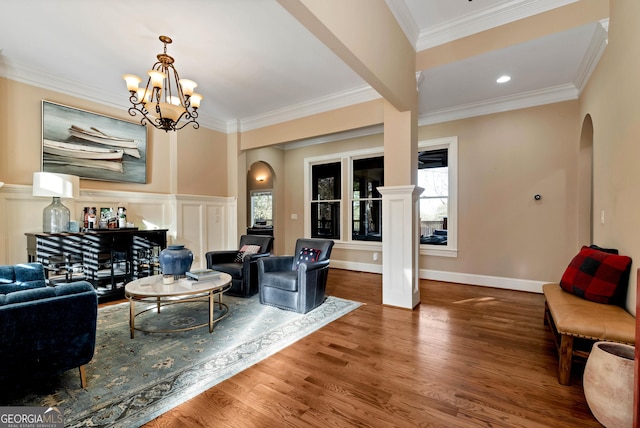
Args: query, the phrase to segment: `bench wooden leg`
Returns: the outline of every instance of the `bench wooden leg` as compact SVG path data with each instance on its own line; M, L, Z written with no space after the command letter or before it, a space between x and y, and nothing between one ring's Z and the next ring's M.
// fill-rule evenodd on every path
M86 372L85 367L86 366L83 365L79 366L79 370L81 383L81 387L84 389L86 389L87 385L86 376Z
M559 352L559 363L558 380L560 384L565 385L571 385L571 371L573 355L573 344L574 340L573 336L563 335L561 337Z
M548 318L550 317L550 313L547 302L545 301L544 315L544 319L543 321L545 326L547 326L549 325Z

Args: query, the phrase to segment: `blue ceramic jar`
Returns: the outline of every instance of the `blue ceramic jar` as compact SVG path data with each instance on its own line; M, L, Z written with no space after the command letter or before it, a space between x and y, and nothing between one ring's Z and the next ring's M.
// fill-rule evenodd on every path
M170 245L159 253L159 259L161 270L163 275L174 275L175 278L185 276L186 272L190 270L193 260L193 255L192 251L184 247L184 245Z

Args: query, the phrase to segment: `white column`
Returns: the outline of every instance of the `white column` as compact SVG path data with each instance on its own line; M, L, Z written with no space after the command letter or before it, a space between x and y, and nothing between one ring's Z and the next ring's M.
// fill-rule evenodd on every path
M378 188L382 196L382 225L383 235L382 250L383 264L382 304L410 309L415 308L420 302L420 297L418 267L419 244L418 221L418 199L422 188L412 185L404 186L387 186Z

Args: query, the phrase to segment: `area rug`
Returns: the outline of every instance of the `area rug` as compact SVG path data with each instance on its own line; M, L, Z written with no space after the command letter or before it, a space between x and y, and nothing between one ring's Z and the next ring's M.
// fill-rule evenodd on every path
M71 370L53 380L28 386L3 405L38 406L55 407L64 412L66 427L103 426L126 427L140 426L185 401L269 356L357 308L360 303L329 296L321 306L303 315L260 304L256 295L246 299L225 296L224 301L229 306L229 315L217 323L212 334L207 327L175 333L147 333L136 331L135 338L131 340L129 330L129 307L127 303L100 308L98 316L97 340L94 358L86 367L88 386L86 390L80 388L78 370ZM209 308L206 303L193 302L167 306L158 314L151 310L136 319L136 324L149 329L179 328L206 323Z

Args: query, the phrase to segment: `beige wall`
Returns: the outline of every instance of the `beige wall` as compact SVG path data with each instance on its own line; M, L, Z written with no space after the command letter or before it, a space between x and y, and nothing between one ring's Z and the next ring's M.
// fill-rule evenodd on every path
M217 196L226 196L227 187L226 150L226 135L203 128L196 130L188 127L178 132L177 136L151 128L148 132L147 165L147 184L110 182L81 179L81 189L129 191L151 193L171 193L171 179L174 167L178 169L177 180L177 191L181 193ZM45 100L134 122L139 121L140 115L133 118L128 114L126 109L108 106L3 78L0 79L0 180L8 184L19 184L30 185L32 181L32 173L41 169L42 140L41 127L41 101ZM170 137L176 138L177 154L177 162L171 163Z
M178 184L177 193L183 194L227 196L227 183L228 177L226 160L227 156L227 147L226 134L201 127L197 129L188 126L178 132L178 163L177 167Z
M635 259L640 258L640 224L637 220L640 204L637 194L640 170L635 164L640 157L640 104L637 100L640 89L640 60L635 41L640 40L640 1L610 0L609 44L580 100L421 127L418 132L419 140L457 135L459 144L459 234L457 258L421 257L420 268L482 275L537 280L557 280L578 247L577 165L582 122L588 113L593 119L594 145L594 242L603 246L614 247ZM284 151L275 148L250 150L237 157L246 157L238 171L228 174L225 162L228 144L224 135L208 130L190 131L186 129L178 133L175 149L178 159L173 161L169 135L155 130L149 133L148 184L116 183L82 180L81 188L169 194L171 187L172 165L177 165L177 190L184 193L223 196L235 187L225 180L246 179L247 167L259 160L270 163L276 175L276 253L291 253L296 238L304 235L303 159L310 156L383 146L382 136L373 136ZM41 143L41 99L47 100L133 121L126 111L0 78L0 182L31 185L31 173L40 169ZM383 99L243 133L239 144L243 150L383 123ZM336 249L335 258L372 263L369 252ZM636 274L633 270L627 307L634 312ZM588 5L598 17L604 1L584 0L575 5ZM238 231L242 232L247 213L238 202ZM246 191L238 189L238 198L246 198ZM605 213L605 224L599 222L602 209ZM543 196L539 203L533 200L535 193ZM449 55L457 53L450 45Z
M457 135L459 156L458 171L458 258L421 257L421 268L484 275L544 281L559 280L570 259L575 253L577 234L577 157L579 138L578 101L554 104L423 127L419 131L419 140ZM533 200L536 194L541 194L541 201Z
M576 249L577 231L577 156L579 140L579 104L573 101L421 127L419 131L419 140L457 136L459 156L458 225L458 258L421 256L419 268L453 272L544 281L558 280ZM287 197L287 211L285 215L286 251L293 251L295 239L304 235L304 192L303 183L305 158L383 146L383 135L373 135L285 151L285 193ZM360 263L379 264L372 260L371 250L356 251L337 248L333 259ZM290 213L298 214L298 220L290 220ZM543 196L540 201L533 200L536 194ZM345 206L343 212L344 218L349 207Z
M383 110L385 102L381 99L371 101L330 111L285 122L244 132L241 138L241 148L245 150L293 141L360 128L383 123L384 117Z
M588 113L593 120L594 192L594 241L599 245L616 248L633 259L627 306L630 311L635 312L637 262L640 258L640 222L638 218L640 211L640 200L638 190L640 182L640 169L637 164L640 157L640 103L637 98L640 93L640 55L638 51L638 41L640 37L640 28L637 24L640 17L640 1L611 0L608 47L581 98L581 121ZM605 215L604 225L599 221L603 210Z

